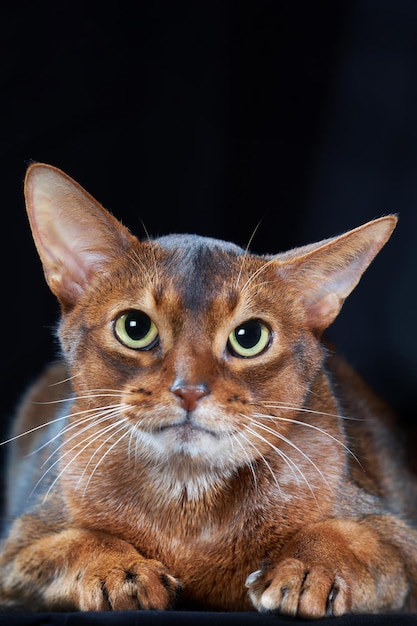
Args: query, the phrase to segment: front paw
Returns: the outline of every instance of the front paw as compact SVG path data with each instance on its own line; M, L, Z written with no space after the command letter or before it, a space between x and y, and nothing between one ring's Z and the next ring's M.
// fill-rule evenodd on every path
M88 611L123 610L134 610L141 609L148 610L157 609L162 610L171 608L181 589L179 581L169 574L165 567L159 561L140 559L122 559L120 554L118 559L110 560L107 555L103 559L98 558L84 567L81 567L76 576L75 592L76 596L75 603L80 610Z
M292 616L298 616L304 618L317 618L325 616L336 616L341 615L349 611L351 607L351 596L348 584L340 576L330 569L317 564L309 565L298 559L292 558L287 558L274 567L267 567L249 575L246 582L250 599L257 610L261 612L281 613Z

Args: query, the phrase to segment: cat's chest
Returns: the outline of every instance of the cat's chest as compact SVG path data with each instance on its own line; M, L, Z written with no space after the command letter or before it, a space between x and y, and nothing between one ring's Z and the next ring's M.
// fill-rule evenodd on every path
M171 523L155 523L153 527L149 525L144 527L143 532L138 534L137 546L140 551L164 563L171 573L181 581L183 588L182 598L185 603L189 601L216 609L224 605L226 600L236 610L250 610L245 582L250 573L259 569L265 560L279 554L288 538L302 525L304 520L290 512L285 516L285 506L274 512L266 508L256 509L242 503L242 507L220 517L196 514L194 523L190 520L191 512L187 516L187 523L179 512L177 519L171 514ZM210 598L206 595L210 588Z
M178 552L182 552L182 558L194 559L197 554L236 552L243 541L245 552L253 544L255 553L262 549L262 544L269 545L271 536L277 541L277 535L284 538L308 521L312 522L322 516L324 510L331 508L334 495L324 484L300 480L295 472L280 473L279 480L272 481L259 474L256 481L250 473L231 477L225 474L221 476L205 472L192 474L180 479L177 472L170 473L166 467L164 472L146 472L127 475L125 481L113 485L109 477L99 485L92 482L81 500L73 489L67 491L67 501L72 516L80 525L101 528L128 541L153 558L158 554L174 560Z
M265 494L261 484L241 480L227 486L208 489L214 478L205 477L205 485L201 482L188 482L187 486L178 484L176 489L171 485L170 498L165 497L154 481L151 489L134 497L122 488L107 493L105 506L102 498L78 500L73 511L79 525L98 528L129 542L144 556L161 561L183 584L185 598L189 587L194 592L190 600L207 604L207 588L211 589L212 607L223 606L226 599L238 610L248 609L245 583L246 576L259 568L264 560L271 557L271 550L278 554L289 537L306 522L307 517L312 521L320 516L308 489L303 497L281 498L279 488L273 483Z
M320 516L319 510L305 493L305 500L301 508L299 498L277 498L278 494L261 497L247 485L247 494L242 486L233 493L198 493L197 486L188 484L188 494L183 487L183 494L160 501L156 492L152 497L127 500L114 493L115 501L107 500L107 506L103 508L103 503L91 502L84 507L78 502L76 516L78 523L94 526L125 539L147 557L159 559L180 577L184 577L184 571L192 572L192 576L198 576L213 562L218 568L223 563L237 562L241 559L248 561L248 567L266 557L267 546L271 547L271 540L278 552L286 539L305 523L307 514L312 521Z

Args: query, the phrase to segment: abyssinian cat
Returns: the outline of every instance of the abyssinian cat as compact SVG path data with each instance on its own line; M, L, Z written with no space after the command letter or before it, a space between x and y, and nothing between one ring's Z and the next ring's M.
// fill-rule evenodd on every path
M391 414L321 338L363 272L393 232L397 218L385 216L339 236L274 256L255 256L233 244L194 235L174 235L141 242L68 176L51 166L36 163L29 168L25 184L26 203L33 234L49 286L63 309L58 332L62 348L62 361L52 365L27 393L16 418L10 460L7 514L12 520L0 554L0 603L3 609L58 610L118 610L180 607L275 612L304 617L409 610L417 584L417 492L390 430Z

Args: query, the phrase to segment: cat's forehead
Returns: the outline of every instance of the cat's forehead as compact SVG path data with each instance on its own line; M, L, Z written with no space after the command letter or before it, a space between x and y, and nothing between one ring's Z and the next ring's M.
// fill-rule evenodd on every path
M221 299L226 306L227 302L233 308L240 298L238 286L239 278L246 263L255 257L233 243L203 236L186 234L175 234L162 237L154 240L155 244L161 247L164 253L160 260L164 272L157 272L159 280L164 274L168 281L161 285L161 293L168 294L167 287L168 283L174 287L176 298L179 297L184 309L195 313L199 310L206 311L210 304Z
M192 234L169 234L154 240L165 249L171 251L180 250L192 255L194 253L198 254L205 250L216 251L232 254L234 256L246 253L242 248L233 243L219 239Z

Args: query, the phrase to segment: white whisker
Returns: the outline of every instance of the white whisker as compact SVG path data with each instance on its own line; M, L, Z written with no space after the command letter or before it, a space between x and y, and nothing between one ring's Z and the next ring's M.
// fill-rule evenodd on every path
M362 421L364 420L361 418L346 416L335 413L330 413L322 411L318 411L313 409L302 407L288 405L284 403L268 402L266 401L261 403L267 408L274 408L286 410L292 410L297 412L312 413L310 414L321 415L327 417L339 418L343 420Z
M76 432L59 445L44 462L41 467L43 467L59 450L70 442L84 433L88 430L100 424L105 421L112 419L120 414L120 407L124 408L124 405L116 405L113 407L107 407L87 417L78 420L62 429L54 436L32 453L38 452L44 448L49 446L52 442L60 438L72 430L77 429ZM79 430L78 431L79 426L84 426Z
M0 441L0 446L2 446L12 442L25 436L35 432L41 429L56 423L59 421L66 420L68 416L64 415L54 419L41 424L37 426L32 428L1 442Z
M254 272L253 273L247 280L243 286L241 290L241 294L244 295L247 291L258 275L264 271L270 266L274 264L276 264L276 260L273 258L266 262Z
M243 269L246 259L252 257L249 253L249 248L262 221L263 220L260 220L255 227L251 235L244 251L240 265L239 271L235 284L235 288L238 289L240 280L243 270Z
M245 441L248 444L252 447L262 460L265 465L270 473L274 481L276 486L280 493L282 498L282 492L281 487L277 478L271 466L265 457L248 437L242 433L240 435ZM256 475L254 475L255 481L256 483ZM253 472L252 466L251 462L251 468Z
M83 399L90 399L110 397L120 397L122 396L121 392L113 393L109 393L97 393L85 395L75 396L71 396L70 398L66 398L57 400L40 402L34 402L31 404L40 405L49 405L65 403L65 402L72 401L72 402Z
M70 431L89 421L93 422L97 418L110 412L110 416L111 418L114 410L130 406L129 405L121 404L116 405L110 405L107 407L101 409L96 407L68 414L39 426L35 430L45 426L54 424L61 420L66 420L80 415L84 415L88 413L92 413L92 415L78 419L74 422L65 426L55 435L43 444L31 452L29 456L37 453L48 446L54 441ZM26 431L23 435L30 433L32 431ZM86 429L82 429L81 433ZM117 415L118 411L115 414Z
M122 431L124 431L123 435L116 440L106 451L101 457L94 467L84 487L82 496L84 499L89 485L93 476L97 470L100 465L108 454L119 444L119 442L129 434L129 424L123 421L119 428L103 441L101 444L94 452L84 469L77 484L77 489L80 484L92 460L99 450L108 442L110 438Z
M314 468L320 476L325 484L330 488L327 480L322 472L315 462L311 458L310 456L306 454L303 450L288 438L284 436L284 435L269 427L248 416L246 416L250 421L263 430L277 437L282 441L293 448L307 460Z
M305 475L295 462L287 455L281 450L275 446L267 439L260 434L253 430L253 429L246 425L245 429L259 439L271 447L272 450L277 453L280 458L284 461L290 470L298 486L300 487L300 482L296 472L300 475L305 484L309 490L316 504L317 508L320 508L319 504L313 489L310 483Z
M23 437L31 434L37 431L57 423L63 421L81 414L97 411L97 407L69 414L65 414L55 418L47 421L23 432L13 436L6 440L0 442L0 446L8 444ZM52 441L60 435L58 435L52 439L45 444L34 450L31 454L33 454L41 450L46 446ZM113 408L118 406L122 407L123 406L129 407L129 405L119 404L121 405L111 405L106 408ZM77 422L71 426L67 427L69 429L74 428L79 424ZM69 401L69 399L58 401L59 402L65 402ZM53 404L53 402L49 403L37 403L40 404ZM59 432L65 432L64 428L63 430Z
M309 483L303 473L294 461L287 455L281 450L275 446L267 439L247 425L246 424L244 429L256 437L261 441L267 444L273 451L277 453L279 457L283 460L291 472L298 485L300 484L299 479L296 472L300 474L302 478L309 488L311 490ZM257 449L255 445L255 449Z
M132 248L129 258L134 262L135 262L144 274L147 275L149 283L151 285L155 278L151 275L150 270L141 258L136 250ZM150 247L150 250L153 258L153 262L154 276L156 277L156 281L159 281L159 272L158 265L155 252L155 248L149 233L143 221L140 220Z
M75 374L64 379L49 384L48 386L51 387L57 386L69 382L78 376L79 376L79 374Z
M337 438L325 430L313 424L299 420L291 418L287 418L280 416L270 415L266 415L262 413L253 413L253 417L257 417L266 419L270 419L273 421L278 420L282 422L286 422L303 426L314 430L326 436L342 447L345 451L353 457L358 464L362 467L361 463L357 457L350 448Z
M128 459L130 462L132 455L132 446L133 440L136 434L136 424L132 424L130 431L130 435L128 443L128 449L127 451ZM135 440L135 466L137 463L137 444Z
M256 473L253 466L253 463L247 451L244 446L239 440L238 436L234 433L230 433L231 438L232 437L242 450L246 459L246 464L250 469L252 475L255 488L257 488L257 480ZM248 439L241 433L239 434L244 438L247 443Z
M56 460L46 471L35 486L33 492L39 484L57 463L61 462L63 458L75 450L87 440L89 440L71 459L60 471L54 479L47 491L44 497L44 502L46 501L51 491L55 485L75 460L91 445L104 434L117 428L121 423L125 424L124 420L118 420L120 421L114 422L102 430L98 433L93 433L67 451Z

